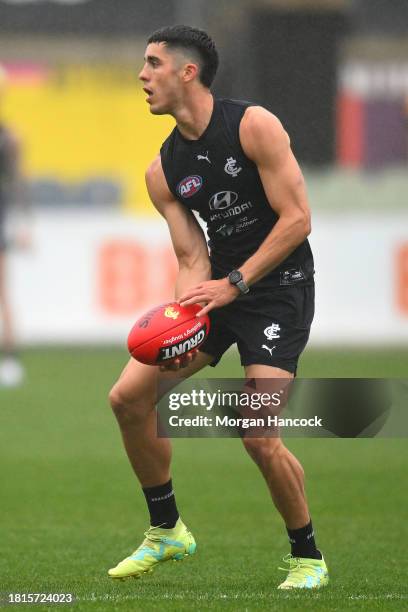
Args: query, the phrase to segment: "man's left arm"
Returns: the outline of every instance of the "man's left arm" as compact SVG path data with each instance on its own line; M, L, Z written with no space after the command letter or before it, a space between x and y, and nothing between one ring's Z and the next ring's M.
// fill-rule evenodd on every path
M240 126L240 139L245 155L256 164L268 201L279 218L269 234L254 254L239 267L245 282L249 287L271 271L290 255L305 239L310 232L310 210L308 204L304 181L300 168L291 150L289 137L276 117L262 107L249 107L245 113ZM228 304L240 294L239 290L226 278L202 283L181 297L180 303L184 305L200 302L207 302L206 307L198 314L203 314L211 310Z

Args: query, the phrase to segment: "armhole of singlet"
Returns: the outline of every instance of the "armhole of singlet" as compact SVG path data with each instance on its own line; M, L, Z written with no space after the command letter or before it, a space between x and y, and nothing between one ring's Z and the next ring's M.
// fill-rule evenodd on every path
M230 108L234 108L233 122L228 122L226 114L226 106L229 102L226 102L226 105L222 104L222 110L224 121L225 132L230 145L234 148L237 148L241 155L245 157L245 154L242 147L240 140L239 132L240 128L240 124L245 113L248 107L255 106L255 104L249 103L245 105L235 104L232 102L229 103Z
M163 171L167 184L169 190L172 194L178 201L179 197L173 188L174 181L171 170L170 156L170 152L171 146L174 141L174 133L172 133L166 140L163 144L160 150L160 154L162 167Z

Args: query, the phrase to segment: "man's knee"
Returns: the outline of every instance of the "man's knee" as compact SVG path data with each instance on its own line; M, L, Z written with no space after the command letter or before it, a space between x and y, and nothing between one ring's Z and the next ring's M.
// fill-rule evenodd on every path
M284 451L285 448L280 438L276 437L254 438L254 437L243 437L243 444L248 453L255 462L259 465L270 464L273 462L276 455Z
M113 386L108 395L109 403L114 413L118 412L124 404L124 399L117 384Z
M109 394L109 402L114 413L120 425L133 424L137 424L143 422L152 408L153 403L149 397L145 396L136 389L131 397L125 393L119 381L119 382L114 385Z

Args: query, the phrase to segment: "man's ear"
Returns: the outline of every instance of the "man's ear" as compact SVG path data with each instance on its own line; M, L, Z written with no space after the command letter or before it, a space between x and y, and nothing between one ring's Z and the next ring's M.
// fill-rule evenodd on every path
M183 78L185 82L189 82L191 81L198 75L199 69L198 65L194 63L187 63L189 64L185 64L183 71Z

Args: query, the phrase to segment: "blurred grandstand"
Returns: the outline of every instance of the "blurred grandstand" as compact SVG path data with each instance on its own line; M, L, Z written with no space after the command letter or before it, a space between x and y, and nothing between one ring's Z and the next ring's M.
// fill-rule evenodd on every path
M385 344L408 343L408 214L406 210L408 147L407 119L408 105L408 4L403 0L241 0L213 2L180 0L120 0L120 11L115 0L0 1L0 61L7 74L7 89L0 117L15 128L24 144L25 173L29 178L30 196L35 208L37 250L31 259L12 258L12 288L23 343L122 342L135 315L156 302L171 298L175 267L165 227L150 207L144 183L144 171L174 123L169 117L151 118L138 82L146 38L152 30L169 23L182 22L207 28L219 46L222 64L214 87L217 95L254 100L276 113L289 131L295 152L306 173L314 216L312 243L316 257L318 308L311 342L317 344Z

